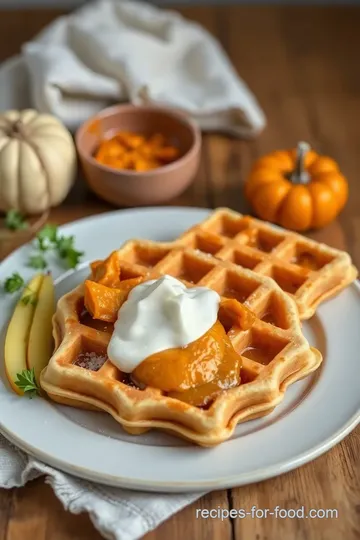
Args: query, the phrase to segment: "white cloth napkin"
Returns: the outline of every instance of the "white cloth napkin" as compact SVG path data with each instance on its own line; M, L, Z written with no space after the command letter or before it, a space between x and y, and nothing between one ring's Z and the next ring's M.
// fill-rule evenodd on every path
M16 99L24 103L24 68L28 74L31 99L30 104L39 110L56 115L72 130L90 116L109 104L125 100L138 104L152 103L173 106L190 114L204 130L223 131L240 137L255 137L265 127L265 117L255 98L246 85L238 76L218 42L202 27L185 19L175 12L162 10L151 5L133 0L101 0L89 4L69 15L58 19L22 48L22 56L14 63L5 65L0 72L0 84L11 102L6 108L17 107ZM4 108L4 100L0 100L0 107Z
M23 486L26 482L45 475L45 481L51 485L56 495L62 503L65 509L75 514L87 511L94 525L105 538L113 540L135 540L140 538L170 516L200 497L203 493L179 494L161 494L138 492L100 485L65 474L28 456L10 443L0 433L0 488L9 488Z

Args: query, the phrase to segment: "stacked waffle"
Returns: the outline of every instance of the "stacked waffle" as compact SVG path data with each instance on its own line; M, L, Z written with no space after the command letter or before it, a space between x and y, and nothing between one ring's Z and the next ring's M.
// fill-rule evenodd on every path
M94 320L84 310L84 288L83 284L60 299L54 319L55 353L41 376L41 385L51 398L60 403L109 412L129 433L135 434L158 428L169 431L203 446L215 445L229 438L239 422L267 414L282 400L287 386L312 372L320 365L322 358L318 350L311 348L302 334L300 319L309 317L320 301L337 291L355 278L355 271L347 254L317 244L294 234L276 230L258 221L224 209L216 211L204 222L194 227L172 243L159 243L147 241L129 241L115 254L120 270L120 281L132 278L155 279L166 274L175 277L188 286L204 286L217 291L222 298L236 299L253 312L254 320L250 328L243 324L236 309L219 310L219 318L234 348L242 359L241 384L237 387L224 389L204 407L198 407L171 397L157 388L135 386L128 375L124 374L108 360L106 352L113 328L112 324Z
M285 292L289 294L296 302L301 320L311 318L320 303L339 292L356 278L357 272L348 254L291 232L276 228L262 221L225 209L218 209L206 220L183 234L179 241L184 246L194 248L253 271L273 278Z

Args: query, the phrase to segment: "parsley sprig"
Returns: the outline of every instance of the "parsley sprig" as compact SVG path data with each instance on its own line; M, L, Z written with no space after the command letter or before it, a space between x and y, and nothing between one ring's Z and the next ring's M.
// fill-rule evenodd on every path
M27 228L28 228L28 224L25 219L23 215L19 211L12 209L13 210L9 210L6 214L5 221L5 225L8 229L13 230L23 230Z
M8 293L12 293L16 292L24 287L25 283L24 279L22 277L18 272L14 272L11 276L6 279L4 283L4 290ZM37 301L37 295L29 288L26 285L24 291L29 290L28 294L26 294L21 298L21 302L25 305L31 304L32 305L36 305Z
M28 258L28 266L35 269L41 270L45 269L48 265L46 258L46 252L51 251L55 252L58 257L64 262L66 267L72 269L76 267L84 253L75 248L75 240L74 236L59 236L57 226L52 224L47 224L41 229L37 235L35 244L37 251ZM12 275L5 279L3 288L6 293L13 293L23 288L25 284L23 277L18 272L14 272ZM35 295L30 291L29 295L25 295L21 300L25 305L30 304L34 305L36 301ZM17 211L9 211L8 213Z
M46 224L39 232L37 235L37 245L40 251L44 252L54 248L56 246L58 233L57 226L52 224Z
M8 293L13 293L19 290L23 287L25 283L23 278L22 277L18 272L14 272L10 277L6 278L5 282L4 283L4 290Z
M30 292L22 297L21 300L21 302L25 305L30 305L28 304L35 306L37 303L37 295L29 289Z
M65 261L66 265L70 268L75 268L79 262L80 258L82 257L84 253L79 251L75 249L74 244L75 241L74 236L67 237L61 236L57 241L56 247L57 251L59 257Z
M17 379L15 383L27 396L31 398L36 395L40 395L40 389L36 381L34 367L30 370L24 370L17 374Z
M47 262L44 256L41 253L30 256L28 263L28 266L35 269L43 269L47 267Z
M57 226L52 224L46 224L38 234L36 239L38 251L40 252L30 258L29 265L34 268L45 268L47 264L44 253L48 251L55 251L58 257L63 260L68 268L75 268L79 262L84 253L75 249L75 240L74 236L59 236Z

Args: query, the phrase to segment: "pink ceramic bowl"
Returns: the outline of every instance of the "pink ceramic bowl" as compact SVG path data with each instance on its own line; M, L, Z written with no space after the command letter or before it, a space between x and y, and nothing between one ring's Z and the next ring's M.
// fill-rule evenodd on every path
M162 203L178 195L186 189L193 180L199 165L201 142L201 134L196 125L182 114L171 109L147 106L136 106L127 104L106 108L84 123L78 130L75 137L75 141L86 181L92 190L100 197L113 204L120 206L130 206L149 205ZM93 156L102 139L112 137L117 131L130 131L148 135L155 133L162 133L169 142L180 150L180 157L174 162L152 170L143 172L116 169L100 164Z

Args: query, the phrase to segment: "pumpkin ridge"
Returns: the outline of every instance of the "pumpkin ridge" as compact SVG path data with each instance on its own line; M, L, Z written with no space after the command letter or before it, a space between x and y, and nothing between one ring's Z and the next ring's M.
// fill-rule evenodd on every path
M27 128L32 126L33 128L32 124L37 122L38 120L38 116L34 116L30 121L26 123L26 126Z
M269 186L275 184L282 181L283 180L278 179L278 180L275 179L268 182L254 182L255 186L251 187L251 199L254 197L259 189L259 188L263 188L265 186ZM286 181L285 177L284 180Z
M286 228L298 231L303 231L308 229L311 224L313 212L313 202L307 185L299 184L291 187L280 209L277 218L279 223Z
M8 141L6 143L0 150L0 157L1 159L1 155L3 151L7 148L12 141L13 140L9 137L8 136Z
M39 161L39 162L44 174L46 184L47 202L47 206L49 206L51 200L50 191L50 180L48 172L45 166L44 162L38 149L36 144L33 144L29 139L25 139L24 138L23 143L28 145L34 152Z
M7 122L7 126L10 130L12 128L13 122L4 116L2 118L6 124ZM9 134L10 133L5 133L6 137L7 135L11 141L11 138ZM5 127L5 125L3 129L7 129Z
M35 131L31 131L28 136L32 138L30 139L47 139L52 138L57 139L56 143L60 144L63 143L67 144L69 143L69 139L62 134L61 135L56 133L47 134L43 135L39 133L38 134L36 130Z
M339 210L340 212L346 204L348 197L348 188L346 180L343 174L338 171L333 172L328 172L320 173L314 177L314 182L326 185L330 189L337 201ZM339 181L341 185L339 187Z
M41 132L42 130L51 128L54 132L52 136L58 137L64 140L68 141L71 136L66 133L61 133L57 132L59 127L55 124L49 121L48 123L43 124L27 125L27 134L32 137L41 137Z
M338 211L338 205L333 192L328 185L322 182L312 182L309 187L310 194L313 200L313 214L312 223L313 227L318 228L322 227L333 221L337 215ZM322 198L323 201L327 199L326 203L327 207L325 213L323 208L324 202L322 202L320 205L318 200ZM328 206L333 202L333 208ZM330 199L328 198L330 193Z
M262 215L262 219L272 222L276 219L278 208L286 195L291 188L288 181L284 180L275 182L274 192L270 197L269 191L272 187L272 182L263 185L256 190L252 199L254 207L257 213Z
M289 198L290 192L292 188L290 186L290 188L283 198L279 204L277 209L276 211L275 218L276 222L279 222L280 218L282 213L283 207L286 203L287 199Z
M7 141L5 144L0 150L0 158L1 160L1 155L4 150L8 147L11 141L11 140L9 137ZM2 200L2 191L3 193L2 185L1 176L0 179L0 200Z
M21 193L22 191L21 186L21 182L20 178L21 174L21 169L22 147L22 141L23 140L14 138L14 142L16 140L18 145L19 151L18 150L17 171L17 175L16 173L17 181L17 201L18 207L21 212L23 211L23 198Z

